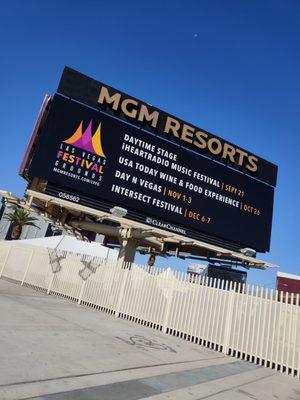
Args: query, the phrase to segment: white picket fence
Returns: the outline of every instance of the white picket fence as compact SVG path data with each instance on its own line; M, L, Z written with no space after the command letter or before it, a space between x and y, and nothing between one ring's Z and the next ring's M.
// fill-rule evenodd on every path
M133 264L120 267L114 262L76 254L24 245L13 242L0 242L0 277L12 280L45 292L62 296L72 301L104 311L119 317L134 321L239 358L243 359L293 375L300 377L300 303L299 295L290 295L261 287L245 285L241 286L227 282L199 277L192 282L186 273L153 268L149 274L144 267Z

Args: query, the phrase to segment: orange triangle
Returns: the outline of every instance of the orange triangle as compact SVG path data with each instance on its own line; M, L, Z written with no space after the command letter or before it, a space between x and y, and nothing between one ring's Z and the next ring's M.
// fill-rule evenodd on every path
M82 130L83 122L82 120L81 122L74 134L68 139L64 141L64 142L68 144L72 144L74 143L81 138L82 134Z

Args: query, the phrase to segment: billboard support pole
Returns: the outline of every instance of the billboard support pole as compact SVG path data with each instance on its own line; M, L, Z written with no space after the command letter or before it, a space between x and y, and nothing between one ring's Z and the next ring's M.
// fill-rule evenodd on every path
M119 238L121 246L118 257L117 264L117 268L123 269L122 280L118 298L115 310L115 317L118 318L119 316L126 285L127 279L130 272L131 266L134 260L135 255L137 246L138 245L138 241L132 237L132 231L129 229L124 229L121 234Z
M134 261L137 245L138 247L138 241L132 237L124 238L120 238L121 245L120 250L118 256L118 264L121 268L123 267L125 263L131 263Z

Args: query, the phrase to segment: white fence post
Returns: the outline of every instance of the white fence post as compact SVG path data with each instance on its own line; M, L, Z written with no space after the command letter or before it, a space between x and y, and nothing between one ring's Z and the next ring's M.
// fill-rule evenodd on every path
M86 282L87 281L83 281L82 284L80 292L78 299L78 305L80 305L82 300L83 295Z
M24 282L30 266L34 253L34 250L32 250L28 261L26 267L21 283L21 286L23 286Z
M120 310L127 282L128 276L130 272L129 265L127 267L127 264L122 265L125 267L124 270L124 274L119 293L116 304L115 311L115 317L118 318L120 313Z
M0 273L0 279L2 275L7 262L11 251L12 245L10 245L7 253L2 267Z
M228 307L226 315L227 315L224 332L223 347L223 351L221 351L225 354L228 354L231 330L232 329L233 315L234 300L235 294L236 296L235 290L232 289L232 281L231 283L230 281L228 297L229 295L228 303Z
M50 282L48 286L47 293L47 294L51 294L50 293L52 286L55 276L55 275L53 272Z
M168 289L167 287L166 294L166 299L167 297L165 313L163 320L162 328L165 333L167 332L168 325L171 308L172 300L173 300L174 286L174 280L172 276L172 281L172 282ZM171 277L169 277L169 272L165 280L169 280Z

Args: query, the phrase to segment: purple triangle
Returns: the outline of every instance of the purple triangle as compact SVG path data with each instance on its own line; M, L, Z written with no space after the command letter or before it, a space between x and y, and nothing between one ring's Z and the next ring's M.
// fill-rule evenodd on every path
M94 153L94 150L92 142L92 119L80 139L78 139L74 144L73 142L73 146L78 147L89 152Z

